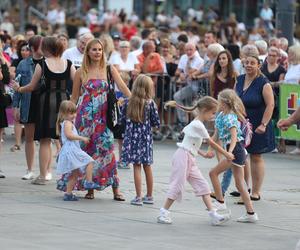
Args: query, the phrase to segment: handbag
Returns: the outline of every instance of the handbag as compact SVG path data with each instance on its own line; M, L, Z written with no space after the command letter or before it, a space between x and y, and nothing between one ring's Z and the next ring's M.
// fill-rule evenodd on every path
M115 88L114 81L112 77L110 66L108 65L106 69L107 71L108 93L107 91L107 111L106 122L107 126L113 133L117 133L121 128L120 123L119 125L120 114L120 110L118 105L118 101L115 94Z

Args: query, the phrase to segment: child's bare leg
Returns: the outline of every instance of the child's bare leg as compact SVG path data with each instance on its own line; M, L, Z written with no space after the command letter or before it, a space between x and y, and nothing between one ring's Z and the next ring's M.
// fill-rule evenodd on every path
M231 164L231 162L225 159L221 161L220 161L215 168L212 169L209 173L210 177L214 190L216 197L218 201L224 201L224 196L223 198L222 190L218 177L220 174L229 168L230 168Z
M252 203L250 199L250 196L247 189L246 190L243 173L243 168L235 166L233 166L232 169L235 180L236 187L240 193L241 195L241 197L245 205L247 212L253 212L253 208Z
M145 173L146 181L147 191L147 195L148 197L152 197L153 189L153 178L152 169L150 165L143 165L143 168Z
M210 196L208 193L207 195L203 195L202 197L203 201L205 204L208 210L208 211L212 211L213 209L212 201Z
M121 162L122 148L123 143L123 139L118 139L118 146L119 158L119 162Z
M142 184L141 169L141 165L139 164L135 164L134 167L134 180L136 192L136 196L139 197L141 197L142 189Z
M250 188L250 180L251 176L250 163L249 159L246 159L245 163L244 172L244 179L246 183L247 187L247 189Z
M164 209L169 210L170 206L171 207L175 200L168 198L167 198L163 207Z
M86 168L86 179L88 182L92 182L93 174L93 164L92 162L88 164Z
M79 175L79 171L76 169L77 170L73 170L68 180L67 186L66 189L66 193L71 194L74 188L74 187Z

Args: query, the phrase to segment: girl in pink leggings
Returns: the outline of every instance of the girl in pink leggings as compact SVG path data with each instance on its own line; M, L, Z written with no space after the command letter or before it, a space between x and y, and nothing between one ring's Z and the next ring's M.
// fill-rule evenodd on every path
M229 160L233 160L233 155L227 152L211 139L203 123L203 122L212 120L217 110L218 101L211 97L207 96L200 99L194 107L187 107L179 106L175 101L171 101L166 104L167 106L171 106L179 108L187 112L197 111L197 116L192 122L183 129L184 134L184 138L182 142L177 144L179 148L176 151L173 157L172 164L172 171L166 200L163 208L160 209L160 214L157 219L158 223L171 224L172 222L170 215L169 209L175 200L181 201L185 183L188 181L192 186L197 197L201 196L208 210L208 212L212 225L219 225L229 220L230 216L229 214L219 215L213 207L210 195L210 189L206 180L197 166L195 158L198 154L206 158L210 158L214 157L214 153L208 149L207 153L200 150L203 138L204 139L208 140L210 146L225 156Z

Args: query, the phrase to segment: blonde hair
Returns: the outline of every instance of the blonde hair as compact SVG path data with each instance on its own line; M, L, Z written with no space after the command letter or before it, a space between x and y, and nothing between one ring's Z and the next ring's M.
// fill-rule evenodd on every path
M246 120L245 115L246 117L246 111L244 105L242 101L239 97L234 90L230 89L226 89L222 91L221 91L218 96L218 101L222 102L227 105L230 110L236 114L241 121L245 121Z
M151 78L150 77L143 74L140 74L136 79L133 84L131 95L129 99L127 110L127 117L133 121L136 122L143 122L144 120L144 109L146 104L148 100L152 99L153 95L153 82Z
M292 53L293 56L294 54L294 58L290 63L294 65L299 64L300 64L300 45L292 45L294 46L290 46L288 50L288 52Z
M59 137L61 134L61 125L60 125L65 119L68 114L72 114L76 113L77 109L76 110L76 106L72 101L66 100L64 101L62 101L60 105L59 112L57 117L56 126L56 132Z
M273 46L268 49L268 53L273 52L277 54L277 56L280 56L280 52L279 49Z
M181 109L186 112L192 112L196 110L199 112L203 111L207 111L217 109L218 103L218 101L212 97L210 96L205 96L196 101L195 105L191 107L182 106L177 103L175 102L177 101L169 101L165 104L165 108L169 106L170 107L175 107Z
M88 72L92 62L91 63L91 59L88 54L91 47L97 43L101 45L102 49L102 56L100 60L99 69L99 70L103 70L105 67L106 63L103 46L102 42L98 39L91 39L87 44L85 48L84 53L81 69L81 77L83 81L87 81L88 76Z
M114 50L114 45L113 40L110 35L106 34L102 34L100 37L100 41L102 42L104 52L107 60L109 60L109 58Z
M121 78L126 84L127 86L131 78L130 77L129 73L125 71L120 71L119 74Z

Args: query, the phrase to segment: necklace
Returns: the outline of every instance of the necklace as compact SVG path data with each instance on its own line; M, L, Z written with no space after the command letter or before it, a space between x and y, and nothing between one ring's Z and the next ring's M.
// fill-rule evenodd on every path
M247 79L247 75L246 74L243 88L243 91L246 91L251 85L256 78L257 75L256 75L253 77L249 79Z

